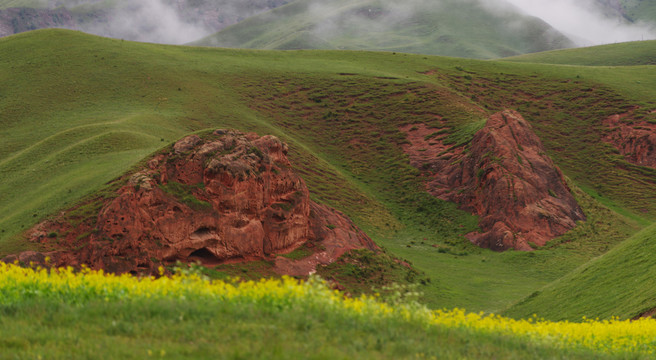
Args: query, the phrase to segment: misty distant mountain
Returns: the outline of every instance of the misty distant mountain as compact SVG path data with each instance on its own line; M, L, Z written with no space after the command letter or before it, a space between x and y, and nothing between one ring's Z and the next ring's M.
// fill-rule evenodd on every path
M596 45L632 41L656 39L656 1L646 0L506 0L527 14L539 17L575 41L579 46Z
M202 45L281 49L310 48L388 50L484 58L498 57L558 48L656 38L656 0L412 0L400 2L388 0L369 1L313 0L98 0L0 0L0 37L42 28L68 28L108 37L147 42L181 44L196 41ZM290 5L283 9L277 9L286 4Z
M656 1L646 0L594 0L594 4L608 16L628 21L633 23L641 21L656 23Z
M575 44L564 35L538 18L526 15L504 1L470 0L446 0L436 1L412 0L401 3L389 0L298 0L289 4L246 20L195 43L199 45L267 49L337 49L394 51L474 58L496 58L534 52L571 47Z
M262 12L286 4L290 0L141 0L137 1L123 0L0 0L0 36L6 36L16 33L43 28L65 28L78 30L103 36L138 41L179 44L195 40Z

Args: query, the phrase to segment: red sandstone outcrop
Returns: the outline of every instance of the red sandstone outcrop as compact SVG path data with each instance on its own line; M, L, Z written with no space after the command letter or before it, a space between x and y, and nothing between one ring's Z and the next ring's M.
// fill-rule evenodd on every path
M409 154L412 165L429 173L431 179L427 185L429 192L440 199L456 202L465 210L479 216L482 233L468 233L469 240L480 246L497 250L513 249L522 250L532 250L529 242L542 246L549 240L566 232L576 226L576 221L585 219L583 212L572 196L561 172L546 154L540 140L534 133L530 125L516 112L508 110L491 116L484 127L476 133L468 148L462 147L451 147L443 143L444 134L440 135L438 129L430 129L422 124L409 125L402 128L408 135L410 143L403 148ZM429 138L437 132L437 136Z
M608 126L610 129L601 139L617 148L627 161L633 164L647 167L656 168L656 124L652 123L644 122L627 123L622 121L623 115L613 115L604 121L604 125Z
M97 216L96 226L71 228L70 224L54 221L43 223L32 232L32 241L49 242L48 234L54 231L64 235L58 239L67 249L49 254L54 266L83 264L113 272L138 272L155 270L159 262L199 260L208 265L252 259L275 258L276 254L289 252L310 241L321 251L303 260L276 260L276 268L284 274L305 275L314 270L317 264L329 264L348 250L360 248L376 249L376 245L343 214L310 201L308 189L302 179L293 172L286 156L287 146L275 137L241 133L236 131L218 130L208 136L188 136L174 144L170 150L149 160L144 168L130 176L113 199L107 200Z

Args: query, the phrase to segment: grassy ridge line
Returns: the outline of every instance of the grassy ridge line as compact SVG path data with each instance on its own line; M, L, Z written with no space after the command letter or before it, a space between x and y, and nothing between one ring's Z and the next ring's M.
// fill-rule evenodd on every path
M539 320L519 320L469 313L457 309L450 311L432 311L415 303L396 302L390 305L369 297L347 298L313 278L305 284L289 278L241 282L206 281L194 273L158 278L136 278L128 275L116 276L85 270L77 274L70 269L52 271L27 269L0 263L0 311L8 316L2 318L2 331L24 327L25 322L6 321L30 309L44 310L56 306L63 315L46 316L45 324L55 318L61 321L59 328L67 329L71 325L89 327L82 324L107 324L95 332L77 339L84 344L96 337L129 335L143 337L147 347L153 337L160 337L161 333L149 334L151 327L134 323L132 329L125 329L132 320L130 313L147 305L153 306L136 318L157 318L170 311L170 304L179 304L174 328L189 329L189 322L198 322L198 313L189 320L183 317L191 312L210 313L217 311L216 303L220 304L220 318L239 316L242 320L223 327L239 327L243 321L255 328L243 329L240 338L246 338L249 344L257 344L261 338L271 336L259 330L263 323L251 314L264 314L268 324L273 314L279 314L274 324L286 319L291 310L297 319L292 325L304 327L306 331L337 331L341 328L357 337L340 345L342 356L361 353L376 357L410 356L420 358L445 356L449 358L466 355L481 357L491 355L490 350L499 351L513 357L531 355L538 358L560 355L590 357L608 355L641 357L653 354L656 336L656 320L587 322L579 323L557 323ZM34 354L53 346L42 343L20 343L16 347L13 336L2 336L3 341L19 354ZM161 356L180 350L175 344L156 351ZM461 345L462 335L477 344L476 350ZM103 318L113 319L116 310L129 310L127 314L109 321L97 321ZM423 331L427 335L415 337L399 336L404 329L413 335ZM194 333L208 334L200 327L183 337L191 339ZM380 339L396 333L396 340L382 343ZM106 310L95 314L97 303L104 303ZM290 357L289 353L280 351L275 357ZM294 349L298 344L290 338L292 345L279 345ZM323 326L315 327L317 318L322 320ZM318 337L325 347L328 338ZM491 349L490 340L500 341ZM96 321L85 321L85 317L94 317ZM128 343L142 352L143 347ZM337 349L323 348L332 354ZM55 351L61 351L61 347L54 345ZM65 319L75 314L76 319ZM74 313L70 306L78 307ZM204 305L210 309L201 310Z
M653 255L656 251L656 225L651 225L602 256L589 262L567 275L536 292L503 313L515 317L523 317L540 308L540 316L554 320L569 319L581 316L605 318L612 316L618 316L624 319L629 319L656 308L656 264ZM558 304L556 310L551 304Z
M651 40L647 41L639 41L572 49L556 50L530 54L526 54L502 59L503 61L524 62L551 64L573 65L596 66L624 66L647 65L656 65L656 40Z

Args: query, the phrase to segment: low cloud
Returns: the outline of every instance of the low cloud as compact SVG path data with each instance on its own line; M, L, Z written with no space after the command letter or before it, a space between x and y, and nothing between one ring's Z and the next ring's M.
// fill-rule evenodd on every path
M81 30L104 36L145 42L181 44L197 40L214 32L218 29L264 10L284 4L287 0L272 0L243 3L238 0L219 0L195 2L188 0L141 0L137 1L119 0L115 9L104 12L99 21L80 25ZM462 2L480 3L492 13L514 12L518 9L527 14L540 18L581 46L639 40L656 39L656 24L641 22L633 23L622 17L620 13L609 7L601 7L602 0L456 0ZM381 0L366 8L359 2L352 2L315 0L310 3L307 21L317 20L312 34L327 41L336 36L356 36L393 30L416 14L428 10L449 11L448 3L454 0L408 0L401 2L394 0ZM98 3L103 0L45 0L52 6L65 6L70 8L77 5ZM330 17L334 13L340 13L340 17ZM192 2L197 4L195 8L190 9Z
M493 14L514 13L518 11L541 19L563 34L567 36L579 46L584 46L640 40L656 39L656 25L644 22L630 22L617 9L602 6L602 1L596 0L458 0L464 2L478 3ZM363 9L357 2L353 5L335 2L314 1L310 7L309 18L321 18L319 25L313 30L314 35L327 40L335 36L342 36L344 31L366 33L387 31L421 11L438 9L449 12L448 1L436 0L409 0L402 2L390 0L382 0L370 9ZM339 18L330 18L331 13L348 9L349 6L353 9L345 16L343 11ZM508 23L507 26L512 28L515 24Z
M308 19L319 19L316 26L312 31L315 36L328 40L333 37L338 37L348 33L352 35L363 35L388 31L408 20L423 10L433 11L442 7L442 0L407 0L403 2L392 0L382 0L368 6L356 2L351 4L324 2L318 0L311 3L308 13ZM332 14L339 15L333 18Z
M599 2L591 0L506 0L528 14L542 19L569 37L578 44L584 46L641 40L656 39L656 25L644 22L632 23L621 17L619 13L611 16L603 11L599 6Z
M145 42L175 44L182 44L197 40L213 32L200 24L185 22L181 17L179 13L172 5L168 5L160 0L140 0L133 2L127 2L109 13L105 21L85 26L81 26L82 30L103 36Z

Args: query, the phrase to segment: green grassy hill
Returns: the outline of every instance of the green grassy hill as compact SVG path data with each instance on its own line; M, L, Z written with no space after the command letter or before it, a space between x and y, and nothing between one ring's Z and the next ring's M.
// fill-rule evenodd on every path
M0 39L0 126L0 255L39 246L24 242L19 234L44 218L66 208L95 191L151 153L191 132L220 127L277 135L290 144L290 159L307 183L313 199L343 211L392 254L406 259L432 280L419 288L431 307L462 307L474 311L500 311L607 251L656 219L656 170L631 165L611 147L600 142L603 118L632 109L635 117L654 122L656 83L650 66L618 67L591 67L469 60L422 55L343 51L266 51L164 46L100 38L70 31L43 30ZM426 194L419 171L411 167L401 147L406 138L398 126L419 122L436 124L436 115L448 119L450 136L460 142L471 138L475 124L503 108L517 109L530 121L551 156L564 171L589 220L538 251L495 253L472 246L461 235L476 229L477 219L449 204Z
M510 61L552 64L582 65L591 66L621 66L644 65L656 65L656 40L649 41L631 42L617 44L596 46L592 47L572 49L559 50L530 54L521 55L504 59Z
M365 0L353 1L335 0L319 2L310 0L299 0L267 13L253 17L197 42L196 45L268 49L344 49L396 51L473 58L495 58L512 55L574 46L567 38L537 18L528 17L502 6L493 11L480 3L448 0L437 3L425 2L412 2L401 8L389 2Z
M566 276L534 293L505 312L508 315L518 317L531 316L535 309L543 309L539 315L552 320L575 319L585 316L589 318L608 318L615 316L625 319L630 319L655 309L656 287L656 262L653 257L656 247L656 226L650 226L632 237L606 254L587 263ZM559 304L555 308L552 304Z

